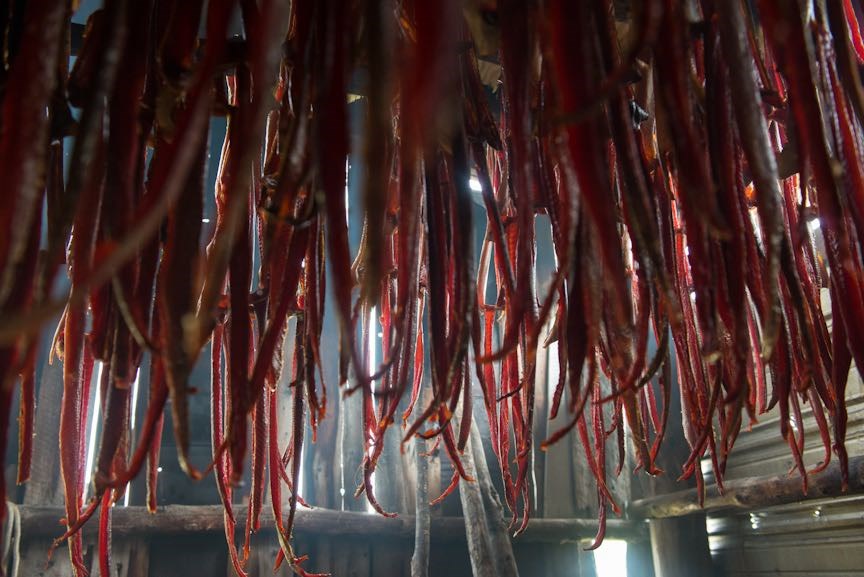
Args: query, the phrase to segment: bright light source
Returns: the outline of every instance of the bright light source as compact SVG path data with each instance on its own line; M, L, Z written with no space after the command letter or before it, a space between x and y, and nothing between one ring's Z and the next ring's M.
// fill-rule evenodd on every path
M378 339L376 335L379 335L377 328L377 307L374 306L370 308L367 321L367 329L369 337L367 343L368 374L370 377L377 371L377 351ZM369 501L367 496L367 502L366 509L368 513L375 513L374 508ZM375 478L375 474L373 471L370 481L374 486ZM374 447L370 445L369 452L370 458L374 451Z
M135 430L139 386L140 370L137 371L133 382L131 404L130 427L131 432ZM128 485L124 495L124 501L123 506L128 508L130 502L131 491Z
M160 466L158 467L157 468L157 472L160 472L160 474L163 470L164 469Z
M82 499L86 501L88 489L91 481L92 475L93 464L95 456L96 435L99 421L98 416L101 411L101 401L98 384L102 379L103 363L99 362L96 380L97 386L92 386L92 376L91 379L91 390L93 390L94 400L93 406L89 416L90 420L90 428L89 432L87 454L85 464L85 477L83 487Z
M807 222L807 226L810 233L813 233L821 227L821 223L819 218L813 218Z
M627 544L625 540L605 539L602 545L594 551L594 557L597 577L627 577Z
M135 377L133 381L132 392L131 406L130 423L130 429L134 431L136 424L136 416L138 400L139 384L140 374L140 370L136 372Z
M345 171L345 201L346 223L346 227L349 223L350 204L349 185L349 175L351 167L350 163L348 158L346 156Z
M469 186L471 190L476 192L480 192L482 191L482 187L480 182L478 178L473 177L469 179Z
M750 513L749 518L750 516L750 521L751 529L756 530L760 528L761 522L760 515L758 514Z
M367 329L370 337L367 342L368 375L371 376L375 373L377 366L377 338L373 338L372 335L378 334L375 329L377 320L377 307L370 307L367 323L368 321Z
M209 224L211 222L209 218L203 218L202 221L202 223Z

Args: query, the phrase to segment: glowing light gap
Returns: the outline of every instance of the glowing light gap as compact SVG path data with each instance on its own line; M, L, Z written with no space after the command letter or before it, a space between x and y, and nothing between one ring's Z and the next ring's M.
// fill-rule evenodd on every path
M132 387L131 412L130 419L130 432L134 432L136 425L136 415L138 402L139 384L141 371L138 370L134 379ZM123 506L128 507L130 503L131 493L131 482L125 492Z
M91 379L91 388L94 396L93 409L90 414L90 426L89 430L87 455L85 463L85 481L83 485L82 498L85 502L92 477L93 462L95 457L96 436L99 420L98 416L101 411L101 401L98 383L102 381L103 363L99 361L96 382L97 386L92 386L92 376Z

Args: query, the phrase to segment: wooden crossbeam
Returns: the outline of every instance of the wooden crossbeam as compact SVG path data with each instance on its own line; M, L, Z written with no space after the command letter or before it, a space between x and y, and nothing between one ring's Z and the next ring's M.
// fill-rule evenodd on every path
M156 514L149 514L144 506L116 507L113 513L113 534L120 535L173 534L219 532L225 531L222 506L194 506L170 505L160 508ZM414 516L386 518L376 514L322 509L298 509L295 529L296 535L364 536L389 537L409 539L413 538L415 526ZM517 540L527 542L546 543L576 541L592 538L597 530L597 521L582 519L538 519L531 520L530 528ZM56 536L63 533L59 520L65 515L62 508L20 505L23 538ZM465 540L465 520L461 517L436 517L432 519L431 537L433 541ZM647 529L644 522L610 518L607 523L607 537L638 541L647 539ZM274 519L269 511L262 514L262 531L273 531ZM96 522L85 527L86 531L96 531Z
M740 509L753 510L773 506L795 503L807 500L826 498L848 495L864 494L864 455L849 459L849 483L846 492L841 491L841 478L839 466L835 459L823 472L808 476L808 489L806 495L802 492L802 478L796 474L744 478L726 481L722 495L715 484L707 487L703 507L699 507L696 490L692 489L639 500L632 502L628 510L632 517L649 519L679 517L702 511L725 509Z

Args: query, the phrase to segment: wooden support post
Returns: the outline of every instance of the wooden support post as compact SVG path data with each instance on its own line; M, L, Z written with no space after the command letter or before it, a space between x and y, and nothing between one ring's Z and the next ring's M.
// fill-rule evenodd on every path
M686 577L697 575L709 577L715 573L710 554L704 512L685 520L681 519L670 522L651 519L649 524L650 528L654 573L656 577ZM681 464L686 461L690 453L690 449L685 440L681 411L680 397L674 393L670 396L669 417L665 440L655 464L666 473L653 477L639 476L644 494L651 496L661 495L674 490L679 484L674 481ZM672 386L675 376L667 360L663 376L666 386ZM644 575L647 570L647 559L643 559L639 565Z
M713 575L705 525L705 516L704 514L680 519L652 519L649 525L655 573L657 577L684 577L696 575L707 576Z
M359 392L349 396L340 394L339 442L341 461L341 468L342 488L344 489L343 508L348 511L366 511L367 503L365 496L358 498L354 497L355 490L362 482L363 445L360 441L363 435L362 424L362 396Z
M59 468L59 449L58 440L63 382L63 364L56 360L53 364L47 364L43 369L39 389L35 423L32 472L31 479L27 484L23 502L27 505L63 504L63 497L61 480L58 474Z
M411 577L427 577L429 569L429 549L431 520L429 504L428 483L428 472L426 458L423 454L426 450L426 441L418 435L414 440L417 476L416 487L416 512L414 544L414 551L411 561Z
M654 571L655 577L688 577L694 575L710 577L714 572L708 543L705 514L701 513L686 518L674 519L654 519L649 522Z
M375 485L377 498L384 509L389 512L404 513L411 512L404 508L406 499L404 495L405 489L403 478L401 451L401 431L398 426L393 426L388 430L383 439L384 448L376 469L376 480Z
M44 365L39 385L35 425L34 456L30 481L26 485L22 509L26 509L27 505L50 505L57 506L57 511L61 513L63 501L62 487L58 473L59 469L59 452L58 439L63 381L63 366L60 361ZM53 538L62 533L63 528L58 522L59 516L48 527L49 531L37 539L31 539L22 518L22 533L21 564L19 568L19 575L39 575L45 577L60 577L68 573L68 554L58 553L50 563L46 564L46 553ZM66 516L64 511L60 516Z
M486 521L486 515L480 490L476 483L471 483L461 480L459 486L459 493L466 522L465 526L469 556L474 577L493 577L498 573L495 569L495 553L491 546L491 538ZM472 476L476 476L470 449L463 457L463 465L467 474Z
M411 562L406 552L409 550L410 542L403 540L389 540L377 542L372 546L372 568L371 577L404 577L413 576L410 566Z
M542 511L543 516L581 517L588 518L597 516L597 501L596 484L587 458L575 434L564 436L558 443L548 447L545 451L544 459L545 463L543 494L544 505ZM571 418L563 407L555 420L546 419L546 428L543 438L549 438ZM558 381L560 368L556 369L549 367L547 371L548 378L554 388ZM546 349L546 356L557 355L557 347L561 344L556 342ZM566 399L561 405L566 408Z
M714 572L708 542L705 513L682 519L652 519L649 523L654 573L655 577L688 577L694 575L710 577Z
M479 432L476 421L472 419L471 433L468 448L463 455L463 464L468 475L475 478L477 482L471 483L461 481L459 486L460 496L466 522L465 526L472 568L475 576L518 577L518 572L512 547L501 512L501 505L494 491L483 451Z
M339 360L339 350L335 347L323 347L321 351L322 361L323 385L327 387L327 401L325 418L320 421L316 443L307 442L305 451L311 458L311 483L307 484L309 495L303 495L315 506L339 510L342 500L339 456L341 452L340 437L340 422L343 416L341 412L342 406L338 372ZM322 342L338 342L339 334L338 322L334 315L325 313L322 331ZM346 486L346 498L354 498L347 495L348 491Z
M370 548L367 541L359 539L340 540L338 555L335 556L333 566L333 575L338 575L348 577L370 577L371 565L371 561Z
M348 487L343 487L341 431L343 414L342 392L339 386L339 347L324 347L321 351L324 383L327 387L327 399L326 416L320 423L317 442L308 446L312 457L312 478L311 489L314 493L313 502L315 506L337 510L341 508L343 499L353 501L353 496L348 494ZM310 542L309 559L306 569L312 572L330 572L334 570L334 556L338 555L338 542L328 537L319 537ZM323 317L322 342L339 342L339 323L333 312L328 310ZM328 273L328 287L331 280Z
M631 541L627 543L627 573L628 577L655 577L653 563L651 544L649 541Z

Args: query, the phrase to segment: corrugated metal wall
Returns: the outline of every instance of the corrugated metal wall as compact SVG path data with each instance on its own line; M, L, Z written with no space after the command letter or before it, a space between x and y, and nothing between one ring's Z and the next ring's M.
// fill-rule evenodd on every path
M864 495L826 500L816 500L753 511L745 514L716 514L708 517L707 524L712 555L721 575L733 577L778 575L801 576L864 576ZM779 434L778 416L775 411L763 416L750 432L742 432L727 465L727 479L767 475L784 474L794 466L789 447ZM850 456L864 455L864 385L854 365L850 373L847 393L849 413L847 447ZM822 460L824 450L809 407L805 405L804 416L807 443L804 455L805 462L810 469Z

